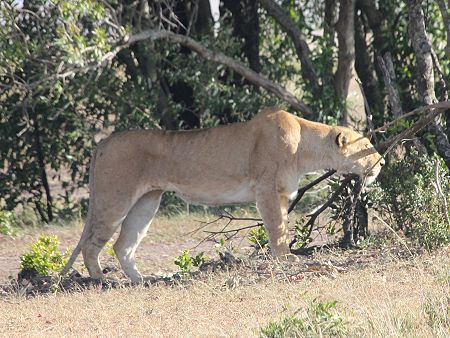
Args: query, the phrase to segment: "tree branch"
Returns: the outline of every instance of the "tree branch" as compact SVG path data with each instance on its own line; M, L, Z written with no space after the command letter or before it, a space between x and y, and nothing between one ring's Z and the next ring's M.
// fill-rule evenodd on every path
M313 226L318 216L334 202L354 177L353 175L349 175L343 180L341 184L334 192L328 200L319 208L312 214L308 215L310 218L307 223L302 227L308 228L308 232L307 237L311 235L313 228ZM292 249L292 246L299 240L296 235L289 245L291 249L291 253L296 254L303 252L301 249Z
M384 152L383 156L392 150L394 146L405 139L410 138L429 124L433 122L436 117L450 108L450 101L445 101L447 102L442 102L432 105L420 107L409 113L402 116L403 119L408 115L409 117L413 113L417 113L421 111L430 110L432 111L420 119L410 127L399 134L378 145L377 150L380 152Z
M252 70L240 62L233 59L219 52L211 51L195 40L187 36L177 34L164 30L145 30L141 32L127 36L124 41L126 45L118 46L119 50L127 47L127 46L140 41L149 40L167 40L171 42L177 43L192 50L205 59L214 63L224 65L241 75L255 85L263 88L291 105L296 110L300 111L307 117L312 117L313 114L310 108L302 101L297 98L291 93L284 88ZM114 56L118 51L113 50L111 56Z
M147 40L167 40L173 43L177 43L196 52L201 57L213 63L223 65L241 75L254 85L263 88L277 97L291 105L293 109L302 113L305 118L313 118L313 112L310 107L300 100L293 94L278 84L271 81L262 75L252 70L242 63L219 52L210 50L195 40L187 36L176 34L166 30L154 30L148 29L135 34L126 35L123 40L111 44L116 45L98 61L81 67L77 66L66 68L60 68L58 73L48 77L40 79L30 84L30 88L34 89L58 79L64 80L65 78L72 77L79 73L84 73L104 67L110 63L117 55L121 51L134 43Z
M301 199L305 193L305 192L332 175L337 171L333 169L311 182L305 186L298 189L296 198L294 200L291 204L288 209L288 214L291 213L291 212Z
M373 130L373 132L382 132L386 131L389 126L393 125L399 121L408 117L421 113L426 110L429 110L434 108L439 109L440 113L444 112L445 110L450 109L450 101L443 101L445 102L440 102L435 104L419 107L415 109L410 112L403 114L397 118L389 122L387 122L382 126ZM394 136L391 140L395 137L397 136ZM385 142L389 142L389 139L388 141Z
M301 71L303 76L311 87L314 98L320 99L321 95L321 90L314 66L309 57L310 51L308 44L296 22L287 14L279 4L272 0L258 0L262 6L277 22L289 36L293 41L297 55L301 63Z
M221 234L227 234L231 233L233 234L226 239L228 239L236 235L239 231L261 226L263 225L261 218L236 217L226 211L218 216L215 220L202 224L201 226L188 234L194 233L204 228L209 225L217 222L222 219L228 219L228 221L224 227L219 231L203 231L209 235L200 242L197 246L201 243L207 240L212 238L216 235ZM305 192L324 180L334 174L337 170L331 170L326 173L308 184L298 189L298 194L295 200L291 204L288 210L288 213L291 213L294 208L302 198ZM244 220L258 221L255 224L238 228L227 230L225 229L234 221L241 221ZM325 207L321 212L327 208ZM319 213L315 218L320 214Z

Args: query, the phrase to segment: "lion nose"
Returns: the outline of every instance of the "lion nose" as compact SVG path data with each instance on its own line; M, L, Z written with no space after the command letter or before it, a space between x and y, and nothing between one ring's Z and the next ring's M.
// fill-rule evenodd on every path
M385 165L385 161L384 158L381 158L380 163L379 161L380 165L380 166L384 166Z

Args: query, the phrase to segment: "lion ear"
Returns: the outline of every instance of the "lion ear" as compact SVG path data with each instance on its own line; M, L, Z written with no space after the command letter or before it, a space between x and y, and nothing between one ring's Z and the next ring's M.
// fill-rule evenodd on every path
M336 139L336 143L339 147L340 148L344 149L348 144L348 137L342 132L341 132L337 135Z

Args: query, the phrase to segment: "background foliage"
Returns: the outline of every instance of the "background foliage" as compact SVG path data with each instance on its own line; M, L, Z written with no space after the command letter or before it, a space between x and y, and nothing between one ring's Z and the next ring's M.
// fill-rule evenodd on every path
M32 207L43 221L48 222L58 216L70 215L81 208L79 195L74 193L87 185L87 171L92 150L99 138L118 130L140 128L180 129L205 127L250 119L262 106L273 105L289 106L277 97L221 64L208 63L188 48L169 41L146 39L130 45L124 44L126 34L134 34L147 29L164 30L191 37L210 50L221 52L274 82L288 88L314 111L312 119L330 123L341 122L347 108L345 100L336 89L336 68L340 61L336 37L339 33L337 22L340 4L351 3L354 17L354 72L361 79L376 127L394 119L377 58L388 52L392 55L397 87L404 112L422 104L416 81L418 75L415 52L411 44L408 9L416 1L388 0L258 1L252 0L220 1L220 17L213 20L209 0L160 1L25 0L0 2L0 209L7 210ZM438 162L444 195L449 196L449 170L436 147L435 135L423 132L415 143L426 147L420 156L408 145L404 159L390 164L380 179L377 204L392 215L399 229L412 229L411 222L419 220L413 211L429 206L416 229L438 220L430 215L449 213L440 206L442 198L434 194L430 187L436 178L428 167ZM420 1L433 52L435 89L437 98L445 101L450 69L446 40L448 32L437 1ZM286 28L289 24L299 30L310 49L306 54L315 73L312 77L304 75L305 67L293 37ZM440 121L448 142L450 125L448 112ZM384 140L405 126L400 124L377 137ZM275 3L286 16L281 21L268 6ZM441 226L447 226L442 215Z

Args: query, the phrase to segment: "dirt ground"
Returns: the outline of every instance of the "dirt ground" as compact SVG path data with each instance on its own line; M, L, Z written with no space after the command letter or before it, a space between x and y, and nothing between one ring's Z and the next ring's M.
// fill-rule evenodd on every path
M262 255L247 259L251 250L244 233L232 241L237 256L245 258L245 264L227 267L220 271L203 273L197 278L185 277L182 281L169 284L102 289L97 287L75 292L55 292L29 297L19 292L0 295L0 336L11 337L71 336L198 337L240 337L259 336L261 328L295 314L301 309L306 309L316 298L320 301L337 301L336 315L343 317L348 337L447 337L450 330L450 248L444 248L431 253L419 252L406 242L374 240L371 244L356 250L324 249L310 256L301 256L299 262L280 263ZM199 216L169 218L161 217L156 220L137 252L138 267L145 274L169 275L178 269L173 262L183 249L190 249L193 254L204 251L213 261L224 248L209 242L199 243L205 236L204 232L190 233L201 225L195 219L206 219ZM8 283L8 276L16 277L21 255L28 250L31 243L41 232L59 235L62 249L75 247L83 226L79 223L68 226L52 226L42 231L38 229L22 231L15 238L0 236L0 284ZM102 257L103 266L115 266L116 260L105 253ZM86 275L79 258L76 268ZM118 272L114 278L123 278ZM224 224L212 226L218 229Z
M213 216L194 215L190 216L176 216L172 218L162 217L155 219L147 235L141 243L136 254L136 259L138 266L142 273L158 273L171 272L179 268L174 263L174 259L184 250L189 249L192 253L203 252L208 256L216 254L217 248L212 241L202 242L208 234L201 229L195 232L205 222L210 222L218 217ZM25 229L13 237L0 234L0 284L11 278L16 278L20 268L20 256L29 250L31 245L41 234L50 235L57 235L60 241L60 251L73 250L79 239L84 225L80 220L63 226L53 225L43 228ZM244 231L226 245L239 247L243 252L250 249L250 243L244 239L249 231ZM103 251L101 261L107 265L117 265L117 261ZM210 231L219 230L225 225L226 221L220 221L216 224L212 224L205 229ZM80 264L82 260L80 254L76 264L77 269L84 269ZM248 225L249 223L235 221L233 226L237 228L243 224ZM116 233L111 240L113 244L119 233Z

